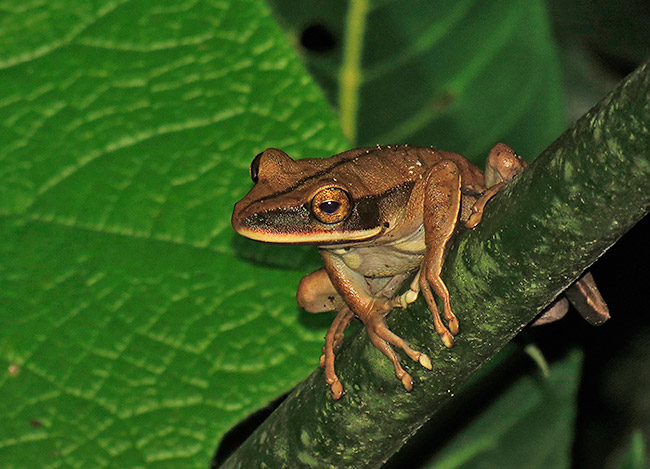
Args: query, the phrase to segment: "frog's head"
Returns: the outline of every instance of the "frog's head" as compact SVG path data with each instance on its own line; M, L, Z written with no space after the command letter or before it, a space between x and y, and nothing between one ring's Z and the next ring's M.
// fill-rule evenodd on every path
M343 159L309 159L294 160L281 150L270 148L255 157L250 166L250 176L255 184L246 196L235 205L231 223L238 233L249 238L265 242L299 244L317 244L322 245L343 243L370 239L383 231L384 227L380 214L378 201L366 194L367 188L354 172L340 171L347 160Z

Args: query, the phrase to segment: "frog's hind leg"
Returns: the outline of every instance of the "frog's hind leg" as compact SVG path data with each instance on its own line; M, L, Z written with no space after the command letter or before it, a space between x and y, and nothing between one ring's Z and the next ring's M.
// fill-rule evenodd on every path
M610 317L608 306L602 297L593 277L590 272L586 272L573 284L564 292L564 296L554 301L532 324L533 326L544 325L562 319L568 310L568 301L570 301L577 311L592 325L600 325L607 321Z
M518 175L522 173L527 165L523 159L521 159L508 145L501 143L497 143L491 150L488 157L485 172L485 183L488 188L475 203L472 208L472 212L465 224L467 228L471 229L476 227L480 222L482 218L485 206L489 200L493 197Z
M311 313L317 313L336 310L340 310L345 304L339 293L337 292L324 268L321 268L303 277L300 282L298 287L296 296L299 306Z
M472 212L465 223L466 228L473 229L481 222L485 206L489 200L493 197L504 187L506 183L502 181L488 188L472 206Z
M451 308L448 289L440 277L447 244L454 232L458 218L461 204L461 175L457 166L452 161L442 161L434 166L428 173L426 182L423 214L424 220L426 252L419 276L419 286L432 313L436 331L446 346L451 347L454 341L453 336L457 334L459 330L458 321ZM447 321L448 329L442 322L432 291L431 286L443 301L444 315Z
M590 272L586 272L572 285L565 291L565 295L586 321L595 326L600 325L607 321L610 317L608 306L602 297L593 277Z

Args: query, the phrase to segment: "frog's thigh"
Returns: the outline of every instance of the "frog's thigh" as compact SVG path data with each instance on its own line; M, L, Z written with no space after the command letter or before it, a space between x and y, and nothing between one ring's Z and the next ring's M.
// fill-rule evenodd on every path
M334 287L325 269L322 268L302 278L299 284L297 292L297 301L299 305L307 311L313 313L318 313L328 311L337 310L344 306L344 302Z
M536 326L545 325L556 321L561 319L565 316L568 311L569 306L567 298L563 296L562 298L557 299L550 304L543 312L531 325Z
M593 277L590 272L586 272L572 285L565 291L565 295L586 321L593 325L600 325L607 321L610 317L608 306L602 297Z

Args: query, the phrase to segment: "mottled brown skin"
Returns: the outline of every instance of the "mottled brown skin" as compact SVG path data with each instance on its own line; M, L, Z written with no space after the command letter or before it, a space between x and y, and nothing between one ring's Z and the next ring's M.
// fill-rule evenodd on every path
M448 290L440 277L447 245L455 232L464 227L472 228L479 224L486 202L526 167L524 162L507 145L497 144L489 154L485 175L461 155L428 147L394 146L355 149L324 159L304 159L295 161L278 149L269 149L254 158L250 172L255 185L235 207L232 219L233 226L240 234L260 241L297 244L317 244L325 267L304 277L298 286L297 301L308 312L339 311L326 336L320 363L335 400L341 397L343 389L334 369L334 358L343 338L344 330L355 317L362 321L372 343L393 362L396 375L408 392L413 388L413 379L403 368L393 346L402 349L410 358L431 370L431 359L425 354L414 349L387 328L384 318L395 307L405 307L422 293L432 313L435 329L445 345L450 348L459 329L459 322L452 310ZM444 323L434 300L434 293L442 300ZM399 294L400 288L409 278L414 278L406 292Z

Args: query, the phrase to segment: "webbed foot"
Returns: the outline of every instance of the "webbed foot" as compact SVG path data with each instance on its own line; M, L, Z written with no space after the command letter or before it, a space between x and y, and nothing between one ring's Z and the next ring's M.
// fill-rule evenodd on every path
M389 330L384 321L383 317L375 317L365 323L367 332L372 343L386 356L390 359L393 364L396 377L401 380L404 387L407 391L411 391L413 387L413 379L403 368L400 363L399 358L391 346L398 347L405 351L410 358L419 363L427 369L432 370L432 364L429 356L410 347L407 342Z

